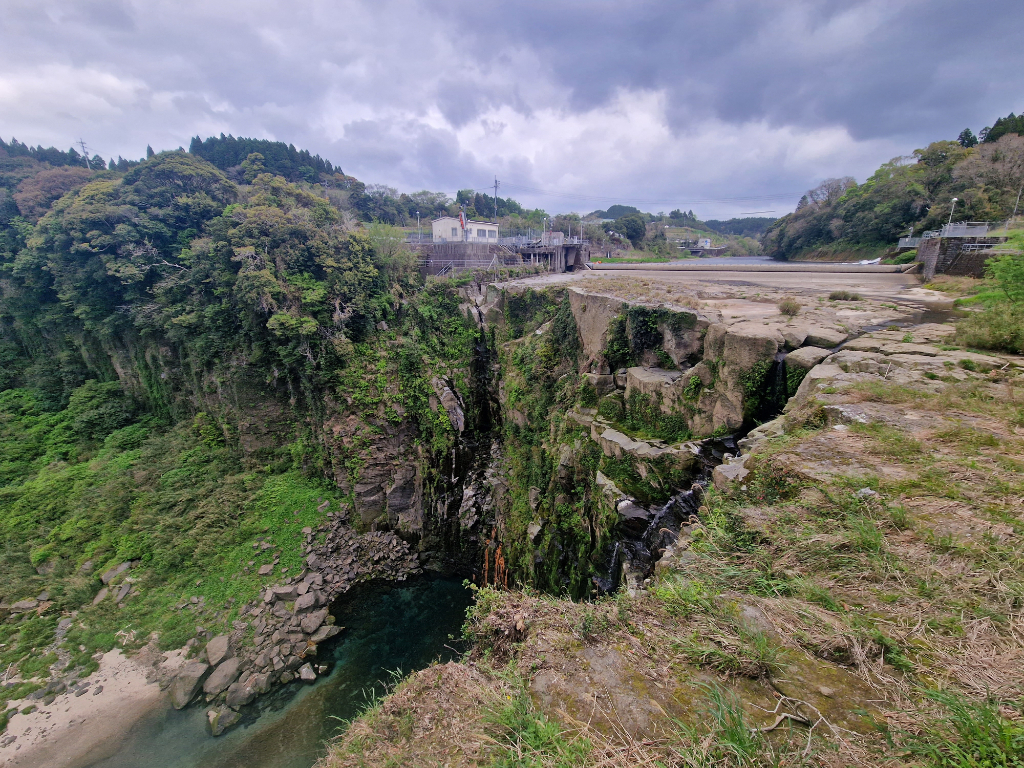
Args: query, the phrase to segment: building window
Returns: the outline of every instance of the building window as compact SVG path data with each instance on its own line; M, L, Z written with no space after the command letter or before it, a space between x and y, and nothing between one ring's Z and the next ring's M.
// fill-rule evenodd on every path
M482 238L486 238L487 234L485 229L477 229L477 237Z
M488 238L496 238L497 236L497 231L495 230L489 230L487 234Z
M458 235L458 230L456 227L452 227L451 230L451 234L452 238L456 238Z

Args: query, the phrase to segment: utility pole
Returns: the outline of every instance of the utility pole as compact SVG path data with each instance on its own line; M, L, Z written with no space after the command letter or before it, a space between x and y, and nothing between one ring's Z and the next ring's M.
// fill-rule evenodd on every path
M87 168L91 170L91 165L89 159L88 150L84 140L80 138L77 144L81 147L87 166Z
M497 224L498 215L497 210L498 188L500 184L495 175L494 184L494 220Z
M421 242L420 221L420 212L418 211L416 212L417 218L417 228L418 242Z

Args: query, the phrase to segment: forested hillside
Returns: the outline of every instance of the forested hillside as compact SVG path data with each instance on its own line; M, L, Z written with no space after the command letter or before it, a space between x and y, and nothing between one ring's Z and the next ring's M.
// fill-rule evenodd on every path
M857 184L853 178L829 179L802 197L795 211L773 223L762 238L764 254L785 261L820 249L834 249L894 245L900 236L939 228L947 222L952 212L955 221L1004 221L1013 213L1024 179L1024 136L1005 132L999 139L969 146L953 141L935 142L907 157L896 158L883 165L863 184ZM957 200L955 211L951 207L954 196Z
M457 311L459 301L450 285L425 286L400 234L382 224L349 228L322 188L264 172L239 185L196 154L162 152L123 173L48 162L29 154L0 153L3 184L0 268L0 664L15 677L45 676L54 658L39 651L51 643L61 611L80 610L72 645L86 648L74 663L90 669L92 652L113 646L115 631L130 627L141 641L158 629L163 647L177 647L203 627L226 626L268 578L250 568L257 536L280 568L299 570L301 529L324 520L325 502L351 498L355 478L373 478L373 461L423 467L417 481L423 495L445 479L430 473L436 456L450 457L457 432L475 430L474 389L468 367L478 343L476 328ZM117 598L96 601L100 574L120 562L133 564ZM444 390L459 403L466 421L456 427L436 399ZM368 455L367 445L401 434L392 442L409 456ZM189 595L202 599L196 611L180 612ZM430 535L429 523L404 521L422 536ZM395 515L405 509L392 501L378 512Z

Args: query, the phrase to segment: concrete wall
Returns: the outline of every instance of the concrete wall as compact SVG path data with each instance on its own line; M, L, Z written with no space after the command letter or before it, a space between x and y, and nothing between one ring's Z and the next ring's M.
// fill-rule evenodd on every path
M945 274L978 278L984 277L986 264L989 259L1001 254L988 250L986 251L962 251L955 260L950 263L944 271Z
M996 245L1006 241L1007 237L958 237L954 238L929 238L922 241L918 249L917 261L921 263L923 276L926 281L930 280L937 274L970 274L965 272L954 272L950 269L960 269L959 264L963 261L965 269L974 268L978 261L971 251L963 252L963 246L969 244L981 244Z
M464 234L459 219L454 217L442 217L431 222L433 243L458 242L481 243L497 243L498 235L498 224L470 220L467 224L467 230Z

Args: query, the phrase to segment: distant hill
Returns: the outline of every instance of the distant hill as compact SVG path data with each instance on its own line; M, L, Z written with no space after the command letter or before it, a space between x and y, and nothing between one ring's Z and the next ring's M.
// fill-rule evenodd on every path
M587 218L618 219L626 215L634 213L644 215L640 210L632 206L615 204L611 206L606 210L597 210L587 215Z
M312 155L308 150L297 150L293 145L275 141L228 136L221 134L219 138L214 136L202 141L197 135L190 143L189 152L208 161L223 171L243 165L250 154L257 153L263 156L262 165L266 172L282 176L292 182L300 181L317 182L323 176L330 176L343 171L317 155Z
M735 218L727 220L707 220L703 223L711 229L723 235L735 235L755 238L759 238L769 227L772 223L776 221L776 217L748 217L744 218Z
M65 152L52 147L46 148L39 146L33 147L20 142L13 138L9 144L0 137L0 152L11 158L25 157L40 162L45 162L54 167L69 166L87 167L85 157L72 148Z

